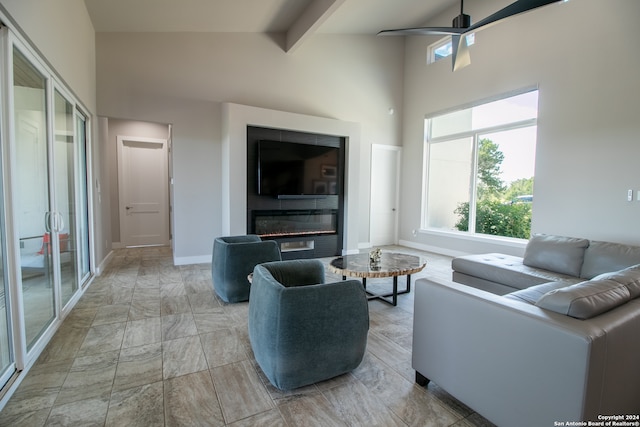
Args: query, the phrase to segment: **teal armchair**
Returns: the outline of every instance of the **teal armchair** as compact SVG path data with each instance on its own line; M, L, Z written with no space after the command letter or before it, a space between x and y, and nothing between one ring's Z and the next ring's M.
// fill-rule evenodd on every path
M280 390L288 390L319 382L348 372L358 367L363 358L366 347L369 322L367 298L362 284L356 280L348 280L324 284L324 266L320 260L307 259L266 263L259 265L254 269L251 299L249 303L249 336L255 359L271 383Z
M248 277L256 265L265 262L281 260L281 254L277 242L268 240L262 241L258 235L244 235L240 236L219 237L214 240L212 259L212 277L214 289L218 295L223 301L231 303L249 300L250 288Z

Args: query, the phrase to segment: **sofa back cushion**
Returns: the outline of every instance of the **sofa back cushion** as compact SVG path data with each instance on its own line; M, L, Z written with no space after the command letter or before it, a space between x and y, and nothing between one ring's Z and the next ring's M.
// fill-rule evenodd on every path
M592 241L585 252L583 265L581 270L580 277L587 279L591 279L598 275L605 273L619 270L636 264L640 264L640 246L634 246L608 242L596 241Z
M580 274L584 258L585 250L589 245L589 240L586 239L537 234L532 236L527 245L523 259L523 263L528 266L552 271L578 277Z
M631 300L629 289L625 285L614 280L603 279L605 280L595 280L584 282L564 288L553 290L544 295L537 301L536 306L562 314L581 319L588 319L610 310L626 303Z
M640 263L619 271L604 273L594 278L593 280L612 280L625 285L628 289L630 293L631 299L640 297Z

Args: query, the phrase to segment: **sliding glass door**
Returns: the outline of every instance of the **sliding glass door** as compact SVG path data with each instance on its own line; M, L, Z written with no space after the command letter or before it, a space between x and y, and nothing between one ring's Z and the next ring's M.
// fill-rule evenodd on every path
M66 305L78 289L78 280L77 245L75 185L76 181L75 159L76 147L74 133L74 106L56 89L54 95L54 156L53 169L55 173L54 183L55 217L55 230L58 245L56 252L59 256L61 295L62 306Z
M52 241L51 234L54 221L50 207L47 118L48 114L47 80L42 72L18 49L13 48L13 79L14 139L13 144L15 155L15 180L13 184L15 223L18 230L20 254L21 287L23 303L24 326L27 349L31 347L54 319L56 314L53 281Z
M83 284L90 278L90 251L89 228L88 189L88 172L87 168L88 156L87 121L85 116L79 112L76 112L77 164L78 168L77 185L77 199L76 203L77 207L78 251L78 265L79 283Z
M0 394L10 379L34 361L52 337L63 318L79 298L81 289L91 278L90 248L89 169L88 157L90 150L88 115L35 51L5 27L0 30L0 132Z
M12 325L9 307L11 302L10 295L10 289L8 285L5 255L5 223L3 215L4 209L4 197L0 189L0 387L8 381L11 376L15 372L14 355L12 344Z

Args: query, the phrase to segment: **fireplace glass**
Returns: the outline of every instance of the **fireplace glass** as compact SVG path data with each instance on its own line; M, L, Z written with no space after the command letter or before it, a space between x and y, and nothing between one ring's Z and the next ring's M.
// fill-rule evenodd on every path
M306 235L324 235L337 233L337 210L263 210L261 211L253 211L253 232L261 237L284 237Z

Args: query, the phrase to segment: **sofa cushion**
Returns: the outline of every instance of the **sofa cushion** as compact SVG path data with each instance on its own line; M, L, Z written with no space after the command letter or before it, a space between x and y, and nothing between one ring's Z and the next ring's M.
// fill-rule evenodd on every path
M626 303L631 300L630 292L627 286L614 280L606 279L601 280L593 280L580 283L559 289L552 290L544 295L537 301L536 306L579 319L589 319Z
M523 263L528 266L552 271L572 276L578 277L580 274L584 258L585 249L589 246L589 240L585 239L537 234L532 236L527 245L523 259Z
M580 277L590 279L605 272L617 271L636 264L640 264L640 246L635 246L599 241L592 241L585 252L583 265L581 270Z
M594 280L605 280L603 279L613 280L626 286L630 292L631 300L640 296L640 264L637 264L622 270L613 272L604 273L595 277Z
M546 283L538 285L532 286L528 288L519 290L503 296L509 299L525 302L533 305L537 303L540 298L547 293L553 290L562 288L576 284L572 281L555 281Z
M502 284L507 285L516 289L523 289L532 286L553 281L562 280L572 280L571 276L561 274L549 271L541 270L524 265L522 258L498 253L487 253L489 254L468 255L455 258L452 261L452 268L454 271L489 281ZM574 284L580 279L574 278Z

